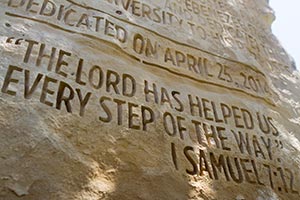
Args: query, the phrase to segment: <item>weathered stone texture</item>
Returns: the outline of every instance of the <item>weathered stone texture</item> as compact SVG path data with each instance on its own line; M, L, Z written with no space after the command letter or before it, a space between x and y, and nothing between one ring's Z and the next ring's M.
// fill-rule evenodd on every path
M182 200L186 199L221 200L244 199L248 200L299 199L300 185L300 125L299 74L290 58L271 31L274 13L265 0L139 0L0 0L0 199L98 200L102 199L125 200L139 199L152 200Z

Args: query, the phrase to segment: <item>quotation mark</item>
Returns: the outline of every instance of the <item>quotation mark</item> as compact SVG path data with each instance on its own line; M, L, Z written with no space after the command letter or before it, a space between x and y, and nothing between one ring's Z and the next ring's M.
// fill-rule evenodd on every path
M275 140L276 146L278 148L283 149L283 143L281 141L277 140Z
M23 40L24 42L24 39L22 38L17 39L14 41L15 37L9 37L8 39L7 37L6 43L12 44L10 43L13 43L13 41L15 45L20 45Z

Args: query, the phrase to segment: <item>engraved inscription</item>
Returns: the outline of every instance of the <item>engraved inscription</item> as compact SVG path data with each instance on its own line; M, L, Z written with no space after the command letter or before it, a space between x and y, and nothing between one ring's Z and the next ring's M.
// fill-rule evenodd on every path
M73 33L77 33L92 39L109 41L113 43L126 53L138 60L153 67L158 67L178 75L182 75L189 79L205 83L212 84L216 86L236 90L264 100L272 104L273 91L270 88L269 83L264 74L253 67L221 57L217 57L212 54L190 46L184 45L153 33L137 26L127 24L120 20L100 11L92 12L88 9L75 5L70 8L63 4L52 1L36 1L33 6L31 1L24 1L20 2L11 0L8 4L8 8L14 8L6 13L8 16L28 19ZM131 28L126 27L131 26Z
M178 89L176 85L172 87L136 76L128 72L110 69L107 65L103 66L96 61L92 62L70 50L57 47L31 39L16 39L10 36L5 42L13 48L19 48L23 53L21 57L15 57L11 64L5 67L6 72L0 80L1 93L6 97L23 98L27 101L37 100L46 107L83 117L91 110L96 110L95 118L104 125L110 126L114 125L128 128L134 134L141 130L146 135L156 132L156 126L162 127L161 136L170 142L170 167L179 172L197 178L205 177L215 181L233 182L237 184L249 184L268 187L283 194L291 194L299 197L299 173L292 170L292 163L283 162L280 153L287 144L282 141L281 134L278 128L278 123L267 111L240 103L236 104L232 101L212 98L210 93L199 90L193 93L188 90ZM148 54L155 52L155 45L147 44L147 40L142 41L137 36L137 43L144 49L149 48ZM244 74L243 77L247 80L245 84L256 89L255 84L260 84L255 79ZM220 76L227 80L231 79L224 67ZM177 54L177 60L182 62L185 54ZM142 102L136 100L140 95L144 98Z

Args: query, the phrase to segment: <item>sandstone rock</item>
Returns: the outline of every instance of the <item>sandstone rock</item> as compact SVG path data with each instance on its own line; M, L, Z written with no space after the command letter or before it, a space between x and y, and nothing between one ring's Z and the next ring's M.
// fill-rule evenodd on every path
M127 200L138 199L166 200L201 199L208 200L299 199L300 185L300 143L299 129L300 119L299 72L294 69L293 62L271 31L271 25L275 18L274 13L265 0L154 0L150 1L114 0L2 0L0 7L0 199L10 200L15 199L76 199L80 200L117 199Z

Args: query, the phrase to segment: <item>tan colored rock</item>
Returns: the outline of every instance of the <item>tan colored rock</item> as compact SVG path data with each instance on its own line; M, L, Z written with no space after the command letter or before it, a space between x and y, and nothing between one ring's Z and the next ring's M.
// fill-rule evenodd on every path
M86 200L111 199L116 200L149 199L153 200L198 199L209 200L272 199L299 200L300 184L299 164L300 160L299 125L300 121L299 74L295 69L290 58L271 31L274 14L267 1L257 0L155 0L151 1L115 0L1 0L0 6L0 199Z

